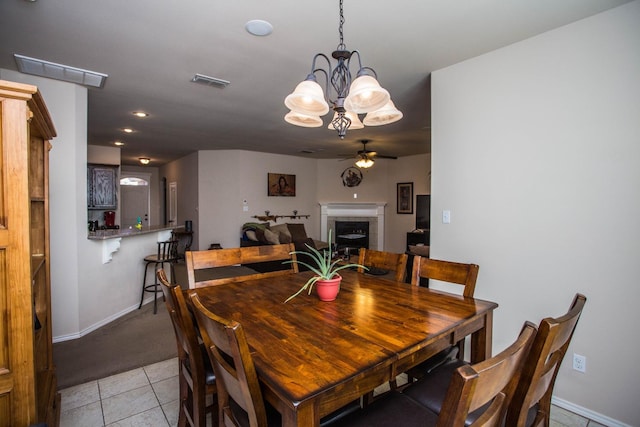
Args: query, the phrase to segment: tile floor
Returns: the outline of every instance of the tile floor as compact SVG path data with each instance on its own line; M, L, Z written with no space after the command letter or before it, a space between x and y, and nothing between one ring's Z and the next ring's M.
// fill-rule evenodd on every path
M176 426L178 417L178 364L176 358L168 360L109 377L61 390L62 403L60 427L153 427ZM605 427L600 424L553 405L550 427Z

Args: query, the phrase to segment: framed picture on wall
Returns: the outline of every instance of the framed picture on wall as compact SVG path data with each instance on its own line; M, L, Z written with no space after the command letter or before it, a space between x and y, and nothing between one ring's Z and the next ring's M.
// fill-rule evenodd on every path
M413 214L413 182L409 182L405 183L397 183L397 214Z
M268 173L268 196L286 196L291 197L296 195L296 176L294 175L278 173Z

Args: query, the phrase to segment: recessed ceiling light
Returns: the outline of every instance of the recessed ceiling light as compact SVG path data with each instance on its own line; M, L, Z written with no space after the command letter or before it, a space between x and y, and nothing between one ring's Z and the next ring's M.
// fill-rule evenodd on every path
M122 131L126 133L132 133L135 131L131 128L123 128Z
M114 145L119 146L123 146L125 145L124 142L120 141L114 141Z
M132 114L137 117L142 118L148 117L148 113L146 113L142 111L136 111L132 113Z
M257 36L266 36L271 34L273 30L273 26L269 22L262 20L249 20L245 25L245 29L251 34Z

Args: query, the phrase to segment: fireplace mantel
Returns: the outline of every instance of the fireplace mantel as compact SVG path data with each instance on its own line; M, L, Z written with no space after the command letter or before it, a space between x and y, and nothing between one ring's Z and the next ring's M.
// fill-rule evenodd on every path
M340 217L364 217L377 218L377 245L376 250L384 250L384 219L386 203L321 203L321 235L324 239L328 234L328 219L331 217L339 218Z

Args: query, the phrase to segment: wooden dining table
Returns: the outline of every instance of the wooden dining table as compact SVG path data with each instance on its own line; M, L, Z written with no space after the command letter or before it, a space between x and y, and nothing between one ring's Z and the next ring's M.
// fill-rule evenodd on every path
M493 311L497 303L454 295L343 269L341 289L336 301L322 303L313 291L310 296L305 292L288 302L283 302L304 284L311 274L307 272L187 290L189 294L197 293L206 308L220 316L238 321L243 325L265 398L281 413L283 426L318 426L322 417L349 403L466 336L471 335L471 362L477 362L491 356Z

